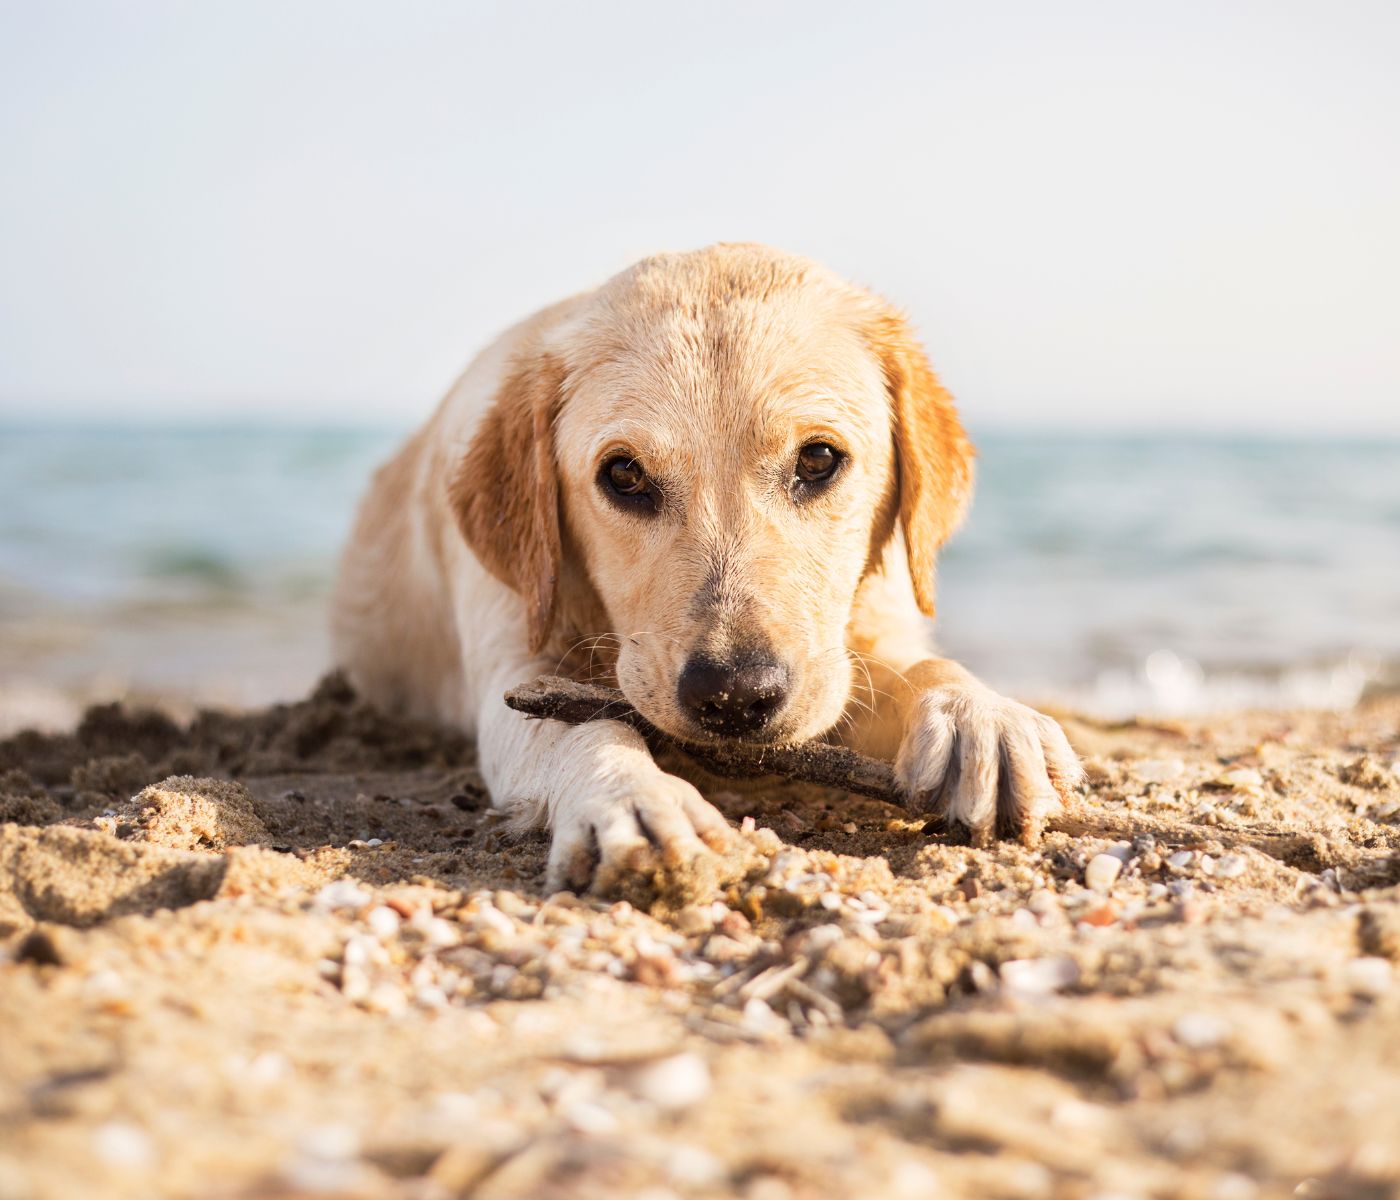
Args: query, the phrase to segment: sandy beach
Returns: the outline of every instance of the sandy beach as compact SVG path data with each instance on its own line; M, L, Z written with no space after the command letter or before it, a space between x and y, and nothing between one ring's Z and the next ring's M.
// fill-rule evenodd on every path
M1400 703L1381 698L1345 715L1275 713L1161 723L1095 723L1062 713L1091 778L1038 848L968 849L890 805L778 782L704 782L737 831L734 854L700 873L645 872L618 898L543 893L544 837L510 840L490 812L465 739L374 714L332 679L305 702L241 716L203 715L186 727L158 714L93 708L73 735L18 735L0 746L0 1196L20 1200L81 1196L608 1197L1046 1196L1381 1197L1400 1191Z
M1089 4L515 4L0 2L0 968L0 1200L1400 1200L1400 29L1400 4ZM520 728L529 719L628 720L632 730ZM944 805L953 823L902 806L900 787ZM825 732L894 761L800 741Z

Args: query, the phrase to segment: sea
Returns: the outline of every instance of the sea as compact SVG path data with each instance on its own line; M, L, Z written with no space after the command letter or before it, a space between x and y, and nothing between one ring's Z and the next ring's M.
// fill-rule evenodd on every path
M939 568L936 644L989 682L1015 695L1109 718L1207 713L1251 707L1348 707L1366 694L1400 688L1400 440L1274 439L1137 433L1111 436L988 431L980 434L978 487L969 519L944 551ZM0 729L64 726L89 702L120 698L159 702L181 713L203 706L242 707L298 697L329 667L325 609L337 555L368 477L405 435L403 428L95 427L0 427Z

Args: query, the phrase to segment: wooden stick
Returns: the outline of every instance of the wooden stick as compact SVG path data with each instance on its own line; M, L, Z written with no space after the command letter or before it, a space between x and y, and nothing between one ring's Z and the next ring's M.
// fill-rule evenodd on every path
M619 720L635 728L649 738L658 738L673 744L706 769L723 776L754 776L775 775L864 795L902 806L903 802L894 785L892 763L864 756L844 747L815 742L792 746L747 745L740 743L697 744L681 741L655 728L630 705L621 691L553 676L544 676L504 694L507 706L531 717L552 719L575 725L595 720Z

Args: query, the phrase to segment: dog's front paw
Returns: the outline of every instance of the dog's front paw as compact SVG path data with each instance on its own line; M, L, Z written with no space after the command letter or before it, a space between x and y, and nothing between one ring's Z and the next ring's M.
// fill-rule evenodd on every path
M691 784L655 768L607 789L565 797L554 807L552 843L548 863L547 883L551 888L581 891L591 885L599 893L613 892L626 875L648 869L659 858L666 867L675 867L711 850L721 851L729 845L730 831L725 819Z
M1028 845L1037 841L1045 818L1059 811L1062 796L1079 783L1084 772L1058 723L1030 708L1003 697L985 687L957 685L931 689L920 696L910 716L896 761L896 782L912 807L968 829L973 845L988 845L994 836L1017 837Z

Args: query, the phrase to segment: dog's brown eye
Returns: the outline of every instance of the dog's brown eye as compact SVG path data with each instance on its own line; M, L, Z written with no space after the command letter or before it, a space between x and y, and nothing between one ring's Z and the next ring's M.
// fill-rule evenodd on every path
M799 451L796 470L798 480L807 483L821 482L831 478L841 460L841 454L833 447L824 443L812 443L805 446Z
M600 469L599 478L604 490L625 506L653 510L657 509L658 491L640 463L630 457L619 455L605 462Z
M638 495L647 488L647 478L640 465L634 460L617 458L610 461L607 465L608 480L614 491L621 495Z

